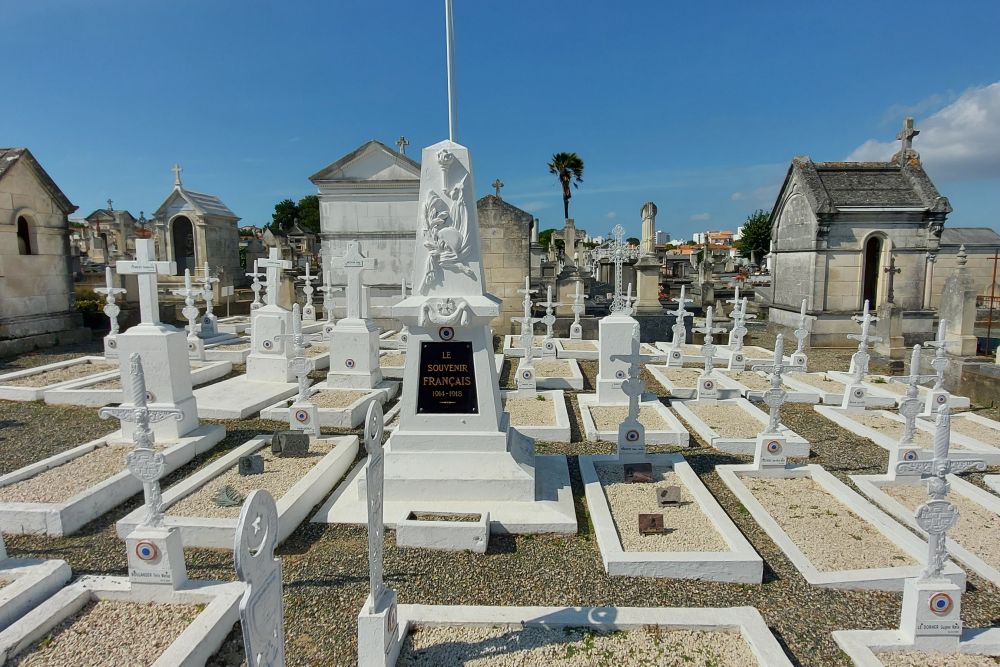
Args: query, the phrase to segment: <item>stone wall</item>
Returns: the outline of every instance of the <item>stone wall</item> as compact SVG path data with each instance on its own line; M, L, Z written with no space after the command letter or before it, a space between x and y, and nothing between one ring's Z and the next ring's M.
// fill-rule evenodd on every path
M22 158L7 171L0 185L0 343L0 353L15 353L64 341L54 334L75 330L82 325L82 318L75 308L70 263L68 218L45 189L41 186L32 169ZM19 255L16 220L22 216L28 220L31 255ZM20 344L10 339L23 339Z
M525 280L530 271L530 239L533 216L493 195L488 195L477 201L477 208L482 248L482 263L487 291L502 300L500 315L491 322L494 334L516 333L511 325L511 318L522 316L521 300L524 296L516 290L523 289ZM534 295L535 301L544 300L544 294Z

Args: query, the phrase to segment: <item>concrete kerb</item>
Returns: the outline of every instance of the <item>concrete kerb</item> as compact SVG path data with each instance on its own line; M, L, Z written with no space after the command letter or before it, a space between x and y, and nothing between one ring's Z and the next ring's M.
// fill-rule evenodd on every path
M814 372L805 374L791 373L783 376L783 383L787 387L800 392L812 392L818 394L821 403L827 404L840 405L842 402L845 389L845 385L830 379L829 384L832 386L827 390L822 389L797 379L797 375L808 375L812 377L826 378L830 377L825 373L821 372Z
M401 640L415 627L428 626L507 626L511 627L590 628L604 631L631 630L654 626L670 630L714 631L739 633L746 642L761 667L790 667L791 663L758 611L752 607L708 608L568 607L519 607L398 605L398 620Z
M586 500L606 572L612 576L632 576L719 581L742 583L762 583L763 561L681 455L677 454L654 454L641 459L652 464L670 466L698 504L702 511L730 548L726 552L624 552L614 519L596 469L596 464L620 462L614 455L581 455L579 459Z
M102 382L120 377L120 373L116 372L110 375L99 378L87 378L44 391L44 402L53 405L73 405L89 407L101 407L125 402L124 390L121 386L117 389L109 389L93 388L93 386ZM192 386L204 385L224 377L232 371L232 361L191 361L191 378Z
M184 631L169 645L151 667L194 667L204 665L219 649L233 626L239 619L238 605L244 591L244 585L238 582L228 583L201 581L189 581L181 588L173 591L168 585L163 592L149 586L133 588L127 578L96 576L84 576L59 591L0 634L0 660L15 657L46 636L60 623L76 614L92 600L110 600L164 604L200 604L206 606ZM88 656L88 661L101 662L101 656Z
M696 364L700 366L704 364L704 358L701 353L701 346L692 344L685 343L681 347L683 355L682 364ZM667 342L654 342L654 347L665 355L669 355L671 349L671 343ZM713 358L713 367L726 366L728 362L728 358L723 358L717 353Z
M1000 475L984 475L983 480L984 484L989 488L993 490L995 493L1000 494Z
M505 357L514 358L519 358L524 356L524 349L520 345L520 335L507 334L504 337L503 353ZM533 355L536 359L544 356L544 349L540 343L533 347ZM536 340L543 337L535 333L534 338Z
M927 547L925 543L819 465L811 464L764 471L755 470L752 464L716 466L716 471L723 483L734 493L756 522L779 547L809 584L826 588L864 590L902 591L905 579L919 576L926 559ZM743 483L741 477L760 477L786 479L810 477L859 518L872 526L902 551L915 560L917 564L899 567L825 571L819 570ZM953 563L948 562L943 573L946 577L964 590L966 577L964 572Z
M489 513L450 513L454 515L468 516L469 520L459 521L438 520L417 518L415 513L411 513L396 524L396 543L398 547L410 547L454 551L468 550L477 553L485 553L489 542L490 522Z
M251 324L251 320L250 316L241 315L217 319L216 327L219 332L241 335L249 331Z
M599 356L598 340L583 340L555 339L557 358L564 359L589 360L597 360ZM581 344L590 344L592 349L584 349L572 350L564 348L564 343ZM523 356L523 349L522 352L519 356Z
M35 560L14 558L0 559L0 575L7 583L0 590L0 630L5 629L64 586L73 576L68 564L62 560Z
M740 395L748 400L763 401L763 396L766 390L758 389L752 389L731 375L729 371L724 370L720 370L719 375L722 379L722 383L734 386L739 389ZM821 396L819 392L814 390L806 391L795 388L782 381L782 388L787 392L786 401L790 403L796 403L817 404L821 401ZM749 372L749 364L748 368L745 372Z
M583 376L576 359L558 359L557 357L556 361L566 364L572 374L568 377L549 376L543 375L536 369L536 383L539 389L553 389L579 391L583 391ZM516 371L520 369L520 357Z
M684 399L693 399L697 394L696 386L684 387L676 384L669 378L668 373L672 370L669 366L649 364L645 367L661 385L670 392L671 398ZM719 394L721 398L736 398L740 396L740 388L729 378L718 376L720 380L719 385Z
M245 364L251 350L251 342L249 338L240 338L226 342L210 345L206 345L205 350L206 359L210 361L229 361L235 364ZM225 346L237 345L242 344L242 347L235 349L219 349Z
M379 346L380 350L406 350L406 344L399 340L400 330L388 330L382 332L379 336Z
M320 426L339 428L353 428L361 424L364 420L366 412L370 403L376 400L384 404L388 399L389 391L373 389L343 408L318 407ZM261 419L289 422L289 407L297 400L297 394L284 399L260 411ZM320 392L341 392L346 393L366 390L341 388L332 388L328 389L315 386L310 389L310 396Z
M571 427L564 392L560 390L546 390L537 392L539 396L543 396L553 403L555 415L555 425L524 425L510 426L524 435L534 439L549 442L571 442ZM501 391L501 399L505 406L507 398L516 397L516 391Z
M698 416L689 406L700 404L696 399L688 401L672 401L671 408L693 428L699 436L714 448L727 453L753 456L755 452L757 433L747 439L720 435ZM805 458L810 455L810 446L808 441L782 424L778 424L781 432L786 439L785 449L788 457ZM760 424L761 430L768 425L768 415L755 407L743 397L712 402L721 406L730 406L734 409L742 410Z
M862 493L867 496L876 504L919 535L926 537L926 533L918 526L911 510L884 491L882 487L888 484L906 484L905 478L898 478L893 482L885 475L852 475L851 479ZM948 552L952 558L970 568L984 578L996 585L1000 586L1000 571L966 548L953 537L949 536L947 543ZM1000 498L993 494L955 475L949 474L948 479L951 486L951 493L960 495L990 512L1000 515ZM923 480L915 479L909 483L924 485Z
M166 526L179 528L184 547L232 549L238 517L216 518L178 516L170 515L170 507L210 483L216 478L238 464L240 458L270 446L270 436L260 435L236 448L172 486L163 492L164 522ZM334 448L303 475L286 493L276 500L279 524L277 544L281 544L307 517L312 508L319 504L344 476L357 454L359 445L357 435L322 438L338 442ZM115 523L117 534L123 539L138 526L145 514L145 507L141 506ZM262 480L262 488L267 489L266 480Z
M405 357L402 365L398 366L388 366L381 363L382 358L395 353L402 351L397 349L382 349L379 354L381 371L384 378L396 380L402 380L405 369Z
M874 394L891 400L891 404L883 407L896 407L906 398L903 385L895 385L900 388L899 392L890 391L887 387L891 376L879 375L870 375L865 377L882 379L882 382L875 382L868 380L862 383L868 390L870 394ZM949 405L953 410L966 409L970 407L970 399L950 393ZM828 375L837 381L846 385L852 382L852 374L842 371L827 371ZM918 398L926 402L929 390L923 386L918 386Z
M667 425L668 430L655 430L647 428L644 435L648 444L662 444L684 446L689 446L689 434L677 418L656 398L649 395L640 403L640 407L653 407ZM577 398L580 409L586 440L597 441L618 442L618 431L616 426L614 430L598 431L596 424L589 409L598 405L596 394L578 394ZM620 404L613 407L627 407L627 404Z
M969 412L951 414L951 442L962 446L970 451L974 451L990 465L1000 465L1000 422ZM984 441L962 433L955 429L955 425L960 422L968 422L995 431L995 436L992 442ZM935 416L920 416L917 421L918 427L933 433Z
M40 387L32 387L9 385L4 384L5 382L24 378L50 371L66 368L82 364L89 364L95 362L105 362L110 361L100 356L84 356L78 358L61 361L0 375L0 399L15 401L29 401L42 400L45 392L53 389L84 380L99 381L113 376L119 373L118 368L110 369L80 378L55 383Z
M87 523L109 511L142 490L142 485L125 467L123 450L122 469L63 502L47 503L0 502L0 531L12 534L41 534L58 537L74 533ZM211 449L225 437L225 427L214 424L204 424L161 451L165 460L164 475L169 474L198 455ZM120 431L60 453L0 477L0 488L32 477L46 470L69 464L74 460L96 449L121 440Z
M875 653L918 651L912 643L912 638L906 636L898 630L869 631L865 630L833 631L832 636L837 645L846 653L856 667L883 667L883 663ZM1000 628L978 629L969 628L962 631L958 650L959 654L1000 656ZM934 653L934 657L944 657L939 653Z

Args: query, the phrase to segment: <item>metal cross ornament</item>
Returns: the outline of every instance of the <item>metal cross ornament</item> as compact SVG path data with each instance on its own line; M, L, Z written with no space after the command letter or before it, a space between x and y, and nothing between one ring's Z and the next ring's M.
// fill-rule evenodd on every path
M125 289L114 286L112 269L109 265L105 270L106 286L95 288L94 291L99 294L105 295L106 304L103 309L104 314L110 319L110 336L119 333L119 326L118 317L121 311L120 307L116 303L116 296L127 293Z
M726 330L722 327L713 327L713 306L708 306L706 310L705 321L704 326L692 328L692 331L704 334L704 343L701 348L701 353L704 359L704 369L703 376L711 375L713 368L713 362L717 347L713 343L713 334L717 333L721 333Z
M787 393L782 386L782 375L788 372L797 372L805 370L802 366L784 363L784 336L780 334L776 337L773 361L771 364L759 364L752 367L753 371L763 371L769 373L771 387L763 393L763 401L769 408L769 421L766 433L780 434L780 408L787 399Z
M182 310L183 316L187 319L188 323L186 327L187 333L187 338L190 340L197 337L196 328L196 321L200 311L195 304L195 298L203 296L203 289L194 289L190 269L185 269L185 274L184 276L185 284L184 288L172 291L174 295L185 297L185 306Z
M258 309L263 306L260 296L262 285L260 278L266 276L266 274L259 271L258 262L256 258L254 261L253 271L245 274L247 276L252 278L251 289L254 295L253 301L250 306L251 311Z
M143 485L146 514L140 525L150 527L159 527L163 525L162 501L159 482L164 470L165 462L163 455L155 450L153 433L149 424L173 418L179 421L185 416L181 410L173 408L152 409L147 406L147 393L141 358L138 352L133 352L129 358L129 373L131 405L125 404L115 407L103 407L99 412L100 419L116 418L123 422L136 424L133 433L135 449L126 456L127 468Z
M610 308L611 313L623 312L630 309L630 305L623 295L623 281L622 266L625 262L638 259L640 255L639 249L630 246L623 241L625 230L621 225L616 225L612 231L612 239L603 246L595 249L592 255L596 264L602 259L607 259L615 265L615 279L614 296Z
M492 184L495 190L497 198L501 198L500 190L506 185L498 177Z
M305 349L312 346L302 331L301 306L295 302L292 312L292 333L275 335L275 341L289 342L292 346L294 356L289 362L289 368L296 377L298 382L298 395L297 402L302 403L307 402L309 397L309 388L308 375L313 369L314 361L306 356Z
M914 441L916 419L923 409L923 403L918 397L920 383L934 380L936 375L920 375L920 359L921 349L920 345L914 345L911 357L910 375L889 377L890 382L907 385L906 396L899 404L899 412L905 419L904 432L898 444L903 445L912 445Z
M882 341L881 337L871 335L871 325L879 319L870 313L870 306L869 301L865 299L863 312L861 316L852 316L852 320L861 324L861 334L847 334L848 339L859 340L858 351L852 355L851 370L855 384L861 384L867 374L870 357L868 350L869 344Z

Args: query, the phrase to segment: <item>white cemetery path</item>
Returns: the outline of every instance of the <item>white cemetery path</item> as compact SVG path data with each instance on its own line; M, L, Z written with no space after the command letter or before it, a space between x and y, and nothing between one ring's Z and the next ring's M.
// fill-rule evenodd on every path
M0 599L0 631L4 630L39 604L62 588L73 576L68 564L62 560L44 560L8 557L2 536L0 534L0 577L4 582Z

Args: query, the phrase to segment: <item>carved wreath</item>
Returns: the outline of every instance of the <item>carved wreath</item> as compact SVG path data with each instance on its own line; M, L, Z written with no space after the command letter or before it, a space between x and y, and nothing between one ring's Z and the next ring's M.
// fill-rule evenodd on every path
M455 156L449 151L441 150L437 157L443 173L444 187L443 195L431 190L423 204L421 227L424 247L427 251L427 257L422 278L417 288L422 291L426 285L440 283L443 268L458 271L474 278L475 274L466 264L469 248L468 207L465 197L465 191L468 179L468 173L452 188L448 189L448 172Z

